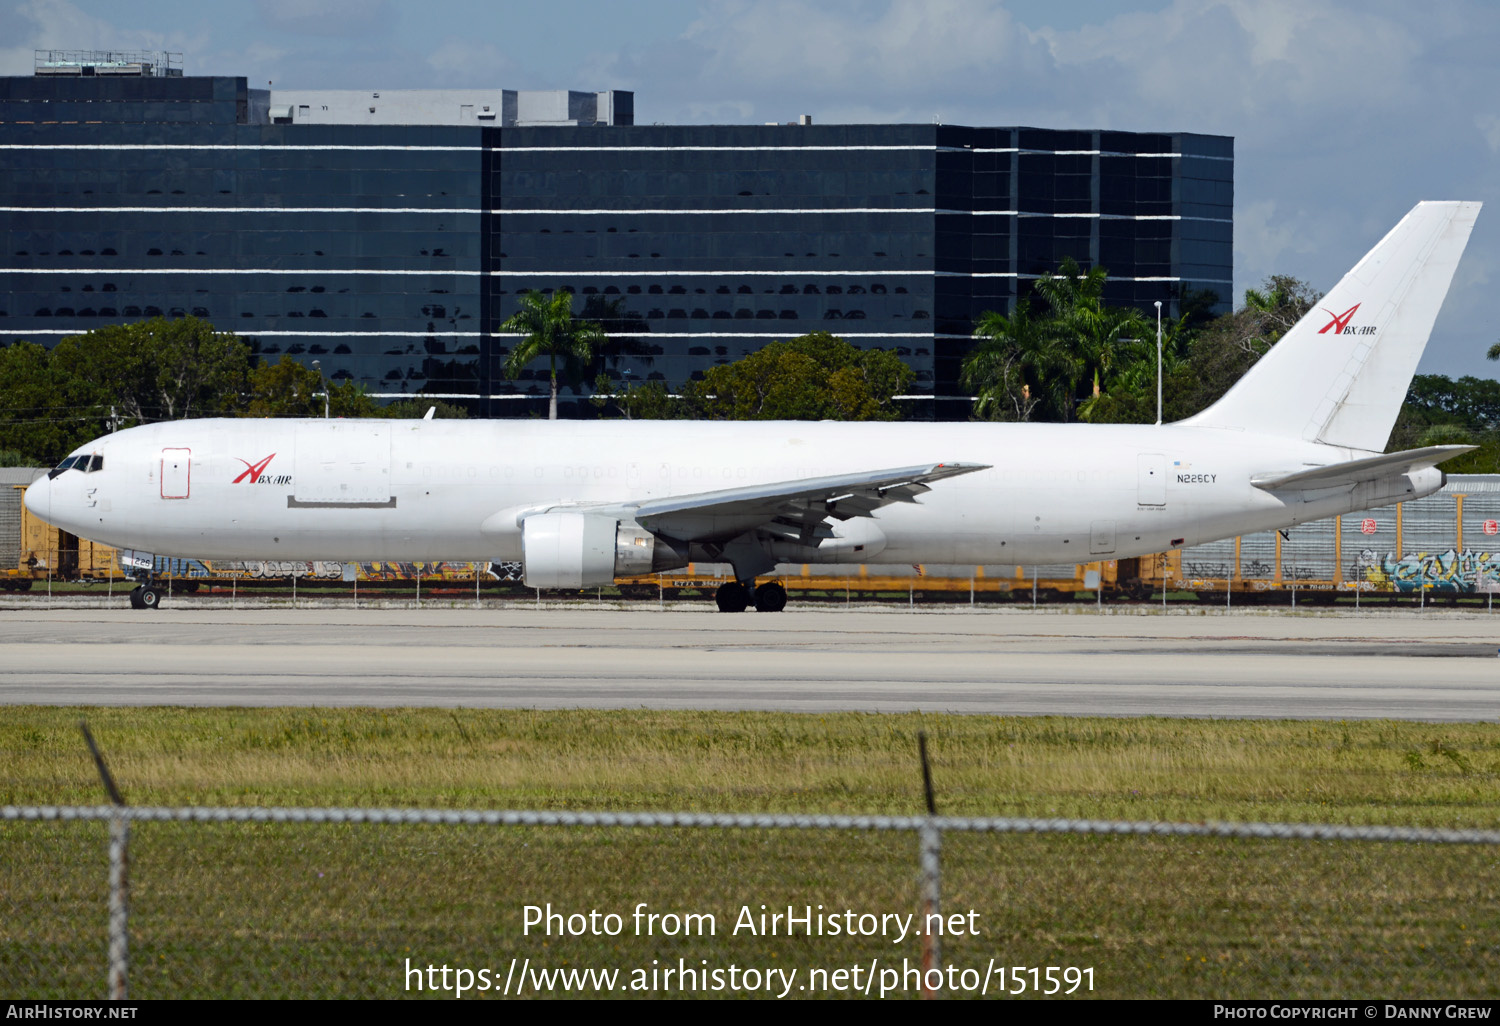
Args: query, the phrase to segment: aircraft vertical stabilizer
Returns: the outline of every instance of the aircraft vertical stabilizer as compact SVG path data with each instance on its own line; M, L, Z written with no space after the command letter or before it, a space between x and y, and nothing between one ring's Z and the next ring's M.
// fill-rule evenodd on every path
M1227 428L1377 452L1384 450L1481 205L1477 202L1420 202L1349 273L1213 406L1182 423L1195 426Z

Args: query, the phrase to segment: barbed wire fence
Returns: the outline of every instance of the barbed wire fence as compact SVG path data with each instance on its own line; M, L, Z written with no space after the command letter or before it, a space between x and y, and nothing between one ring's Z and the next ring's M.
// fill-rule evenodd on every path
M631 973L677 966L679 993L693 973L752 962L827 991L831 967L865 967L865 993L893 996L1046 995L1050 969L1062 995L1178 997L1495 997L1500 831L1302 823L1190 822L940 816L924 771L925 816L600 811L259 807L133 807L126 804L89 739L112 802L102 806L0 806L0 989L16 997L455 997L426 968L468 968L471 993L509 995L623 990L617 980L555 974L612 968ZM825 918L847 910L860 917L908 913L935 929L863 931L829 932ZM782 908L806 929L765 922ZM478 987L478 969L490 970L493 987Z

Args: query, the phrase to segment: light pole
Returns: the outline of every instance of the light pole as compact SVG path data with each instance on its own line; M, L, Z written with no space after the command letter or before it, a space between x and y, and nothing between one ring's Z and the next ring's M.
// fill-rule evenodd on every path
M1156 423L1159 427L1162 423L1162 394L1162 352L1161 301L1154 301L1157 319L1157 416Z
M329 419L329 396L326 381L323 377L321 369L321 364L319 360L314 360L311 364L312 368L318 372L325 402L325 419Z

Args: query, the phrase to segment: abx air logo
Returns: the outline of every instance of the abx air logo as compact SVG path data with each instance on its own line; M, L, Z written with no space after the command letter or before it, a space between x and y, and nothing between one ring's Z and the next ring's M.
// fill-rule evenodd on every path
M269 484L285 485L291 482L291 475L281 475L273 476L265 473L266 468L275 457L275 452L254 464L241 458L235 458L245 466L246 470L233 479L232 483Z
M1361 304L1357 303L1342 313L1336 314L1325 308L1320 308L1331 317L1329 323L1319 330L1318 334L1325 334L1331 332L1335 334L1346 334L1369 335L1375 333L1375 327L1371 325L1351 325L1351 320Z

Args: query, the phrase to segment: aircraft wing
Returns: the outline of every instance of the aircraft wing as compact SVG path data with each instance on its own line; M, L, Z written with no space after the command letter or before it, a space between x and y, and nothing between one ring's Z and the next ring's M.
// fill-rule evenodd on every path
M915 502L916 496L930 490L929 482L986 469L989 465L966 463L940 463L764 484L645 501L633 507L633 517L643 528L686 541L723 540L760 527L806 540L817 535L819 526L829 517L842 520L871 515L874 510L894 502Z
M1251 477L1251 485L1268 491L1331 489L1394 476L1416 470L1427 469L1451 457L1474 450L1477 446L1463 445L1440 445L1399 452L1318 467L1296 472L1278 472L1257 474Z

